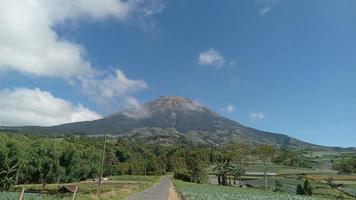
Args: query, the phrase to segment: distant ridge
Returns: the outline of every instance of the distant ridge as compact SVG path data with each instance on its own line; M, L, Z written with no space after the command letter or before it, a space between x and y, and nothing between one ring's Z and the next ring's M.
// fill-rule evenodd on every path
M316 149L326 149L327 147L312 144L295 139L286 135L267 132L247 127L237 122L221 116L217 113L203 106L196 101L180 96L163 96L155 100L145 103L142 107L129 109L98 120L72 123L49 127L28 126L24 127L2 127L1 130L14 131L19 131L29 133L52 134L74 134L95 136L103 134L105 130L111 135L116 136L145 138L157 142L168 143L182 137L188 141L206 144L220 145L232 142L244 142L253 144L260 143L266 143L274 145L281 148Z

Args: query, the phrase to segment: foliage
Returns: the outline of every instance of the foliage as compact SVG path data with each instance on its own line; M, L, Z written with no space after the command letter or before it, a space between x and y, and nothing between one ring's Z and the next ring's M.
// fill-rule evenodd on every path
M334 168L339 171L346 173L356 173L356 156L354 155L355 156L343 158L340 162L334 164Z
M47 184L56 183L65 183L79 181L96 178L100 167L101 155L103 144L103 137L96 138L92 137L68 136L46 136L34 135L6 134L0 133L0 191L5 191L9 190L11 185L16 184L41 184L43 191ZM179 143L173 146L169 146L153 144L147 144L147 141L135 140L131 140L120 138L109 138L106 147L104 176L121 175L162 175L168 172L176 171L185 181L189 176L189 181L201 183L206 182L207 178L207 172L208 154L212 149L202 146L183 143Z
M305 194L311 196L313 193L313 189L309 181L307 180L309 179L306 179L303 184L303 188L305 192Z
M2 171L0 171L0 183L2 186L2 190L8 192L10 188L14 183L14 177L17 170L17 166L16 165L12 167L6 166L6 168Z
M174 172L174 176L175 178L180 180L199 183L203 183L207 181L207 158L203 153L196 149L194 150L181 150L184 155L180 161L178 163L180 167L175 169Z
M301 195L305 195L305 190L304 190L302 185L300 184L298 184L296 190L296 194Z
M280 192L284 190L282 190L283 186L283 185L281 181L276 179L274 183L275 185L275 186L273 191L276 192Z
M293 166L298 167L311 168L317 165L318 164L314 161L306 158L302 156L299 152L288 150L279 150L277 154L272 160L274 163L281 164L287 166Z
M189 170L185 168L179 168L181 169L176 169L174 172L174 178L180 180L188 182L192 181L191 180L191 178L189 174Z
M303 182L303 186L300 184L297 185L296 194L303 195L307 195L311 196L313 193L313 188L308 180L309 179L305 179L304 184Z

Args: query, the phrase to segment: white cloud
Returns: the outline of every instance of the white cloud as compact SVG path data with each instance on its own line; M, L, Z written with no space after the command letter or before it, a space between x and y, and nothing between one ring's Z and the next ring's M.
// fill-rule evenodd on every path
M142 81L138 81L127 79L123 73L118 70L111 74L107 71L97 70L85 57L85 48L75 42L66 40L58 35L54 29L59 25L64 25L68 22L78 22L81 20L101 21L110 18L124 22L137 19L138 21L160 12L163 8L160 0L52 0L0 0L0 72L5 70L10 71L16 71L28 75L42 76L60 78L73 82L82 86L85 93L90 95L99 92L105 97L112 98L116 97L118 98L127 97L139 88L143 88L147 85ZM88 91L91 87L86 87L88 84L94 88L93 91Z
M102 116L84 107L79 103L76 107L69 102L59 98L54 97L51 93L36 88L35 90L24 88L19 89L11 90L4 90L0 91L0 126L11 126L34 125L48 126L81 121L93 120L101 118Z
M229 85L235 86L239 86L241 83L242 82L238 79L230 79L229 83L231 84Z
M263 7L263 8L259 10L259 14L261 15L265 15L269 13L270 12L272 8L269 6L265 6L267 7Z
M220 109L221 112L225 112L230 113L234 112L236 110L234 105L230 105L232 104L228 105L225 107Z
M217 51L211 48L211 49L208 50L200 53L199 56L198 61L200 65L209 65L217 67L221 67L225 62L225 60L223 56Z
M150 117L151 115L150 111L145 107L140 104L137 100L136 98L130 97L132 98L127 98L127 101L128 109L122 113L128 117L137 119Z
M266 117L265 113L261 112L254 112L250 114L251 121L252 120L254 121L260 119L264 119Z
M124 73L117 68L113 73L111 73L102 79L94 77L86 78L82 79L81 82L84 93L92 98L99 103L105 103L118 97L126 99L127 102L130 108L131 105L137 104L136 100L131 95L134 93L147 88L148 86L145 81L141 80L132 80L126 77Z
M62 39L54 30L55 26L69 21L84 20L103 20L107 18L112 18L123 21L127 20L131 17L142 15L151 15L156 12L158 12L156 4L148 3L146 7L143 2L153 2L151 1L129 0L126 1L116 0L14 0L10 1L0 0L0 69L16 70L23 73L56 77L72 77L82 73L87 74L93 71L91 64L84 57L85 51L83 47L78 44Z

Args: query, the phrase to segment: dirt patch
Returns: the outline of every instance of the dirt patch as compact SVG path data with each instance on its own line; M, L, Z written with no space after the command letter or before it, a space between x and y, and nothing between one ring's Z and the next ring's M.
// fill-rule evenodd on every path
M182 200L182 199L177 191L175 186L173 184L171 180L171 184L169 188L169 196L168 200Z
M104 193L101 195L105 198L103 199L112 199L116 197L117 196L117 192L113 191L108 192Z
M126 194L130 194L131 193L133 189L136 189L134 187L124 186L121 190L120 188L120 192Z

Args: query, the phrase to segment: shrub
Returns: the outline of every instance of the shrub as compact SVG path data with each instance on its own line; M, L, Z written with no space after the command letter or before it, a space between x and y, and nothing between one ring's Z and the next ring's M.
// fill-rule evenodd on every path
M279 180L275 180L275 187L273 191L275 192L279 192L282 191L282 186L283 188L282 182Z
M180 180L188 182L191 182L190 175L189 176L189 171L185 168L180 168L182 169L178 169L174 171L174 178Z
M301 184L299 184L297 185L296 194L301 195L305 195L305 192Z

